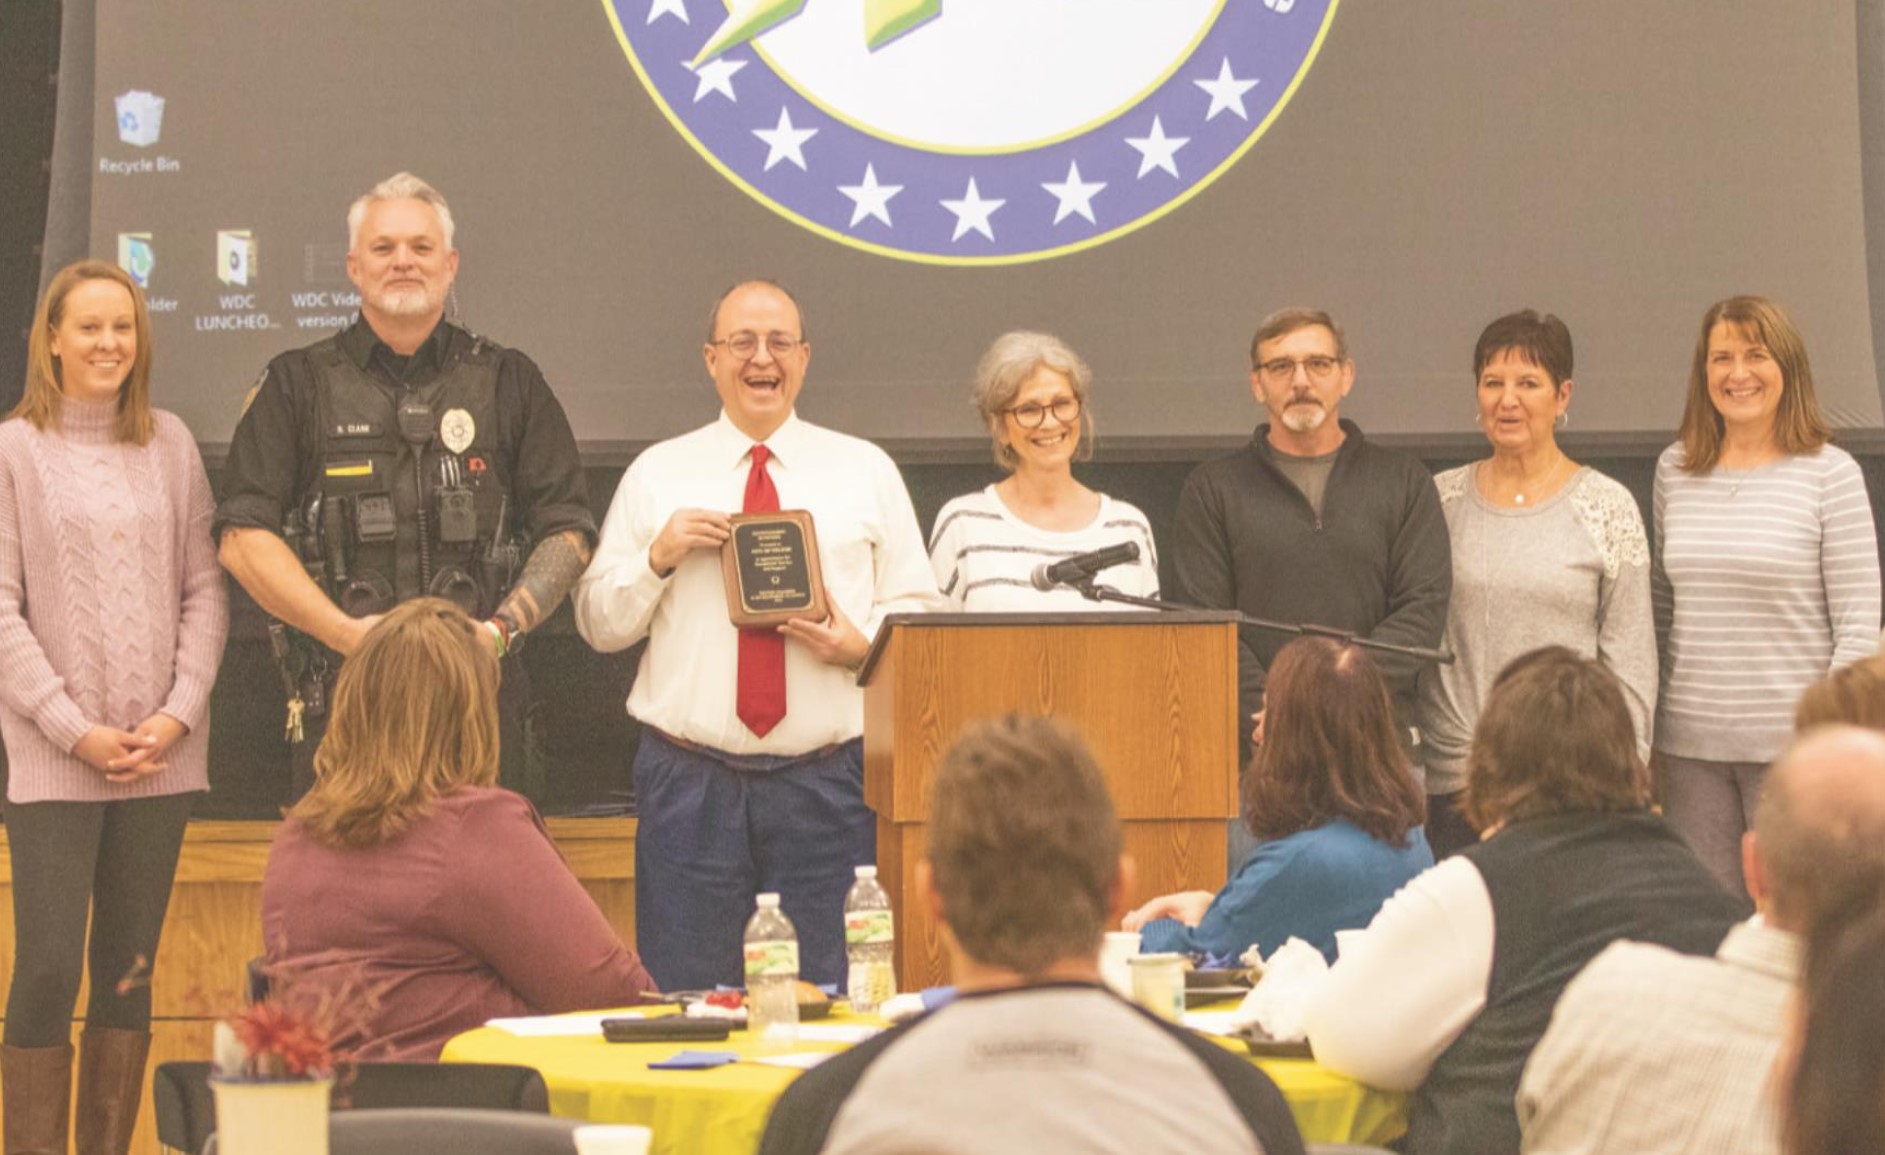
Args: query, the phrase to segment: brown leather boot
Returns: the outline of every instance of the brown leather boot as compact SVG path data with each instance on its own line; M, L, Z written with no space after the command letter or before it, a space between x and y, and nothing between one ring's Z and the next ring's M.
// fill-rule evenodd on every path
M145 1067L151 1039L148 1032L87 1027L80 1038L78 1098L74 1131L77 1155L127 1155L142 1094Z
M0 1088L4 1102L4 1155L65 1155L67 1148L73 1053L71 1046L25 1048L10 1046L0 1047Z

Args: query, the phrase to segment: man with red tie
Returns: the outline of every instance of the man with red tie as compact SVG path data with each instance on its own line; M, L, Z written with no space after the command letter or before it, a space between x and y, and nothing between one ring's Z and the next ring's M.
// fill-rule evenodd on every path
M636 860L637 943L646 967L664 990L741 983L741 931L759 892L776 891L799 933L802 977L821 984L841 981L845 967L841 908L856 865L875 862L875 818L862 799L862 694L853 676L885 614L942 608L907 491L893 462L875 445L801 421L793 411L811 355L800 312L789 292L770 281L747 281L728 290L714 306L703 356L724 408L715 423L648 448L627 470L607 514L594 560L576 589L578 630L598 651L613 652L648 639L626 708L644 727L634 766L640 818ZM738 630L731 624L719 553L729 536L729 513L802 509L812 513L829 613L827 621L795 620L775 629Z

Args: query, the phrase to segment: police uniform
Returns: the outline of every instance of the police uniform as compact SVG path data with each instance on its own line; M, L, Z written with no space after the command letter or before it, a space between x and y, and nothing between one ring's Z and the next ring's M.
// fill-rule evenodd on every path
M593 543L595 529L577 447L565 414L531 359L442 321L410 357L394 354L362 319L333 337L274 358L247 404L230 448L214 533L233 526L263 529L281 536L337 605L354 617L380 613L416 596L444 596L481 620L501 604L537 542L573 529ZM296 757L296 795L311 784L311 762L338 659L304 638L288 656L304 715ZM521 736L511 724L521 701L521 667L506 662L504 778L513 782L522 766Z

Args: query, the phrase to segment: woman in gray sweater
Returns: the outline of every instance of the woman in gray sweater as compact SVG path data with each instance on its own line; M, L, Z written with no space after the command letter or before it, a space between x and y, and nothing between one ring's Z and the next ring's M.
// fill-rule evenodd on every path
M1779 305L1755 296L1719 301L1706 312L1697 337L1680 437L1657 461L1654 495L1657 547L1653 585L1664 675L1655 735L1657 786L1666 816L1731 893L1746 894L1740 868L1740 841L1751 820L1767 764L1790 741L1795 705L1809 683L1877 651L1880 620L1880 563L1873 516L1862 471L1851 455L1828 442L1832 433L1817 404L1805 343Z
M1457 808L1473 731L1492 682L1510 660L1542 646L1559 645L1605 664L1621 681L1641 751L1647 753L1657 689L1657 664L1649 582L1649 553L1641 515L1626 487L1570 459L1555 441L1555 429L1566 421L1572 393L1573 348L1568 328L1557 317L1526 310L1498 318L1484 329L1475 348L1476 415L1493 452L1487 458L1436 476L1451 543L1454 581L1445 641L1456 662L1423 670L1420 687L1430 844L1437 858L1461 849L1479 837Z

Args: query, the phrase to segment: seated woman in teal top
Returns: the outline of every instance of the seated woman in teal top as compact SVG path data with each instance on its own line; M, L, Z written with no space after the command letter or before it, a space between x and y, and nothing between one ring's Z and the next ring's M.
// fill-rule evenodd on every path
M1292 936L1305 940L1334 962L1336 931L1366 927L1386 899L1434 861L1424 835L1425 796L1398 741L1389 695L1376 667L1363 650L1321 638L1301 638L1281 649L1268 670L1264 713L1259 716L1256 753L1241 782L1246 825L1262 841L1220 892L1183 892L1154 899L1125 917L1124 928L1141 932L1144 952L1185 952L1217 961L1234 959L1255 944L1267 957Z

